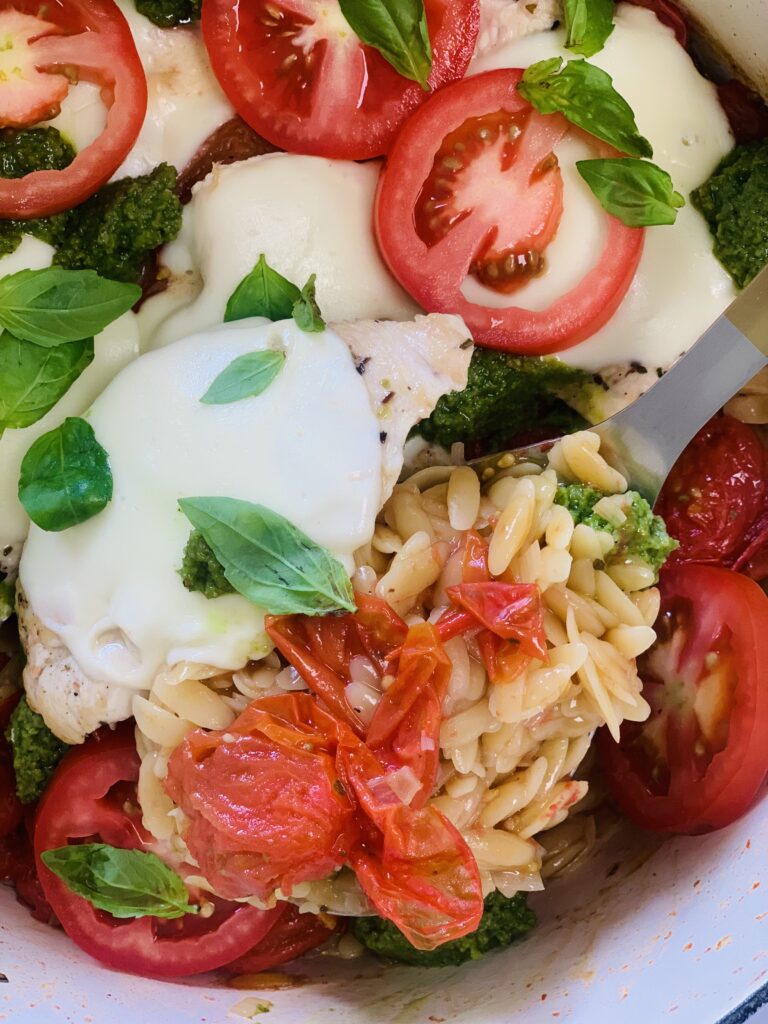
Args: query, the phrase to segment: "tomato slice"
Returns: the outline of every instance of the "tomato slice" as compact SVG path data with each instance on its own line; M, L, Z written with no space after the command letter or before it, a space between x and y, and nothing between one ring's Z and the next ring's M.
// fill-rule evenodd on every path
M355 160L364 160L386 153L397 130L410 112L420 105L427 95L418 84L401 76L375 49L362 45L345 20L337 0L205 0L202 13L202 29L211 64L227 96L244 120L272 144L288 151ZM433 54L433 67L428 81L433 90L463 75L471 60L479 28L479 0L424 0Z
M599 748L608 780L625 814L642 826L659 832L702 833L731 824L749 808L763 785L768 768L768 689L764 671L768 660L768 598L756 583L730 570L691 564L663 572L661 581L662 605L657 627L660 637L638 666L644 683L643 693L651 706L651 715L645 723L623 722L621 744L615 745L606 729L600 731Z
M97 83L107 110L107 123L99 138L79 152L67 169L36 171L18 179L0 179L0 217L29 219L51 215L79 204L105 184L128 155L142 127L147 105L146 79L128 24L114 0L52 0L42 6L37 0L0 0L0 33L7 42L0 54L0 70L13 71L12 86L5 83L0 94L0 123L25 127L55 114L73 79Z
M282 904L283 911L278 921L253 950L227 966L228 970L241 975L259 973L291 961L327 942L334 933L335 928L326 924L324 919L309 913L301 913L298 908L289 904Z
M667 567L690 561L717 564L730 564L753 539L749 531L764 511L768 492L768 470L765 449L752 428L727 415L721 415L710 421L693 439L680 457L666 482L655 508L665 521L668 531L680 544L667 561ZM750 557L758 552L759 546L751 552Z
M404 125L390 153L378 186L374 227L383 256L400 283L427 311L461 314L479 344L525 354L542 354L563 350L587 338L609 320L621 302L633 278L642 252L644 232L606 214L608 227L604 248L579 284L542 310L470 301L462 290L468 277L493 290L494 298L512 293L545 268L547 247L557 231L562 207L562 180L554 149L559 141L574 129L558 115L540 115L516 92L521 70L499 70L477 75L448 86L432 96ZM603 143L590 139L599 155L614 154Z
M150 847L151 839L141 826L140 813L135 804L135 789L139 768L132 727L122 727L113 733L103 730L65 756L41 802L36 820L34 842L38 874L46 897L69 937L88 954L114 968L150 977L179 977L201 973L223 966L252 949L278 920L279 913L214 899L214 913L209 917L187 915L181 919L165 921L149 917L119 921L70 891L39 859L42 852L81 840L100 841L122 848Z

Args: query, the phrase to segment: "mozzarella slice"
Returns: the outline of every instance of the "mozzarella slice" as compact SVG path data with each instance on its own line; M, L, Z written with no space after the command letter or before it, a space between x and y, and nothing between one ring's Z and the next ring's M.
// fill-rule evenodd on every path
M17 490L21 462L33 441L62 422L65 417L82 413L117 372L137 355L139 350L139 337L135 315L128 312L96 337L94 360L56 405L37 423L22 429L8 429L0 437L0 573L15 573L21 549L30 521L18 499ZM0 259L0 277L26 269L41 269L50 265L55 250L31 236L24 236L21 244L13 254Z
M589 369L636 361L653 370L667 367L698 338L735 296L734 283L712 254L712 241L704 221L690 205L679 211L676 225L647 228L644 250L636 276L619 310L603 328L585 342L560 354L563 361ZM617 8L615 28L603 50L589 59L612 76L615 87L634 110L639 130L653 143L654 161L671 174L677 189L686 195L708 177L720 159L732 148L733 140L713 85L700 76L687 53L678 45L671 30L662 25L650 11L621 3ZM547 269L510 299L503 299L473 281L466 283L467 297L497 305L511 304L540 310L577 283L594 264L605 231L603 211L575 168L575 160L590 156L584 143L569 138L556 150L564 179L564 212L559 232L547 250ZM564 31L559 29L518 39L477 58L470 69L476 73L506 67L526 67L539 60L559 56L567 60L575 56L564 48Z
M212 600L184 588L178 573L191 526L176 505L181 496L223 495L263 504L289 519L353 570L353 551L370 541L377 512L400 467L380 436L383 423L394 437L405 437L415 418L430 412L441 393L465 386L471 352L464 324L456 317L434 316L409 324L385 325L382 362L377 361L381 324L346 325L317 334L302 333L292 321L273 324L258 318L222 326L145 355L123 371L94 403L87 417L109 456L114 480L114 498L102 513L85 523L57 534L31 528L20 565L20 582L28 604L23 611L28 663L25 684L32 704L60 736L82 738L102 721L115 721L130 714L130 694L147 690L161 667L190 661L232 671L269 650L261 611L235 593ZM207 406L199 401L217 375L242 353L269 348L283 349L287 359L278 376L261 395L227 405ZM382 373L391 374L393 388L413 389L414 402L405 394L391 403L379 401ZM370 373L360 373L343 334L356 353L371 351Z
M476 47L475 56L481 56L501 45L521 37L550 29L562 16L562 0L493 0L480 0L480 27Z
M117 0L129 25L146 74L148 93L147 111L142 129L130 153L113 178L144 175L164 161L179 169L183 169L207 137L235 114L211 70L199 28L191 26L168 29L160 28L136 11L133 0ZM106 111L97 86L83 81L71 87L58 116L50 122L69 138L79 150L90 144L102 131L106 122Z
M279 153L256 157L228 166L219 166L197 187L184 215L184 225L179 239L163 250L163 261L173 274L168 290L147 302L142 311L142 333L158 346L221 322L230 295L264 253L270 266L301 287L313 272L317 275L317 298L326 321L384 318L398 320L409 319L418 309L388 272L378 252L372 230L373 206L379 171L378 163L363 164Z

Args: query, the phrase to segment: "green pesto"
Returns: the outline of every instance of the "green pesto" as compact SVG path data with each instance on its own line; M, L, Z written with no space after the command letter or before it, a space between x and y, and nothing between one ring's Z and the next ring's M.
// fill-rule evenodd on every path
M188 590L201 592L208 600L236 592L234 588L225 577L223 569L202 534L195 530L191 533L185 549L180 574L184 585Z
M584 524L598 530L610 533L616 544L609 554L609 561L616 562L627 556L635 556L642 559L657 573L671 553L678 547L678 542L669 536L662 518L654 514L648 502L637 492L629 491L626 496L632 502L625 510L626 522L619 527L614 526L594 511L594 505L606 495L595 489L583 484L559 485L555 498L555 503L567 507L577 524Z
M42 717L29 707L26 698L22 698L12 714L6 733L6 738L11 745L17 792L20 801L25 804L33 803L41 796L58 764L68 748L46 725Z
M174 239L181 228L182 207L175 193L176 169L167 164L161 164L146 176L122 179L107 185L91 198L71 212L65 235L59 239L54 263L70 269L94 269L104 277L123 282L138 282L149 253L157 247Z
M490 349L476 348L470 364L467 387L462 391L443 396L430 417L419 424L417 430L425 439L448 447L458 441L480 446L487 452L502 450L517 438L533 430L559 434L572 431L584 425L584 419L567 404L569 397L592 384L591 375L566 365L557 360L515 356Z
M169 28L199 19L201 11L202 0L134 0L137 11L162 28Z
M768 139L757 142L739 145L723 159L709 179L691 194L692 203L705 217L714 240L714 253L739 287L745 287L768 262Z
M36 170L62 170L70 164L75 156L75 149L54 127L39 127L19 130L0 129L0 178L20 178ZM54 244L63 226L66 215L57 215L48 218L26 221L8 220L0 221L0 255L6 255L16 250L24 233L31 234L50 244Z
M536 924L535 914L528 908L526 894L518 893L510 899L497 892L492 892L485 900L484 911L479 927L474 933L448 942L430 951L419 950L413 947L393 923L378 917L357 918L353 925L354 936L367 948L381 958L420 967L438 967L458 965L470 960L477 960L493 949L506 947L529 932Z
M13 615L14 611L14 605L15 589L12 583L4 580L0 580L0 625Z

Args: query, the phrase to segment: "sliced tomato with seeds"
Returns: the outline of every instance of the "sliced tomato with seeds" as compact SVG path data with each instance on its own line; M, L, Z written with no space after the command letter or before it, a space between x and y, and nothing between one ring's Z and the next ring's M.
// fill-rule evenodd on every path
M271 143L287 151L360 161L386 153L402 121L427 98L420 85L401 76L375 49L363 45L344 18L337 0L205 0L202 12L203 35L214 72L234 107L247 123ZM479 0L424 0L433 56L429 85L434 90L464 74L471 60L479 28Z
M52 0L44 5L34 0L0 0L0 34L6 43L0 53L0 72L3 76L0 92L0 124L23 128L55 115L73 81L89 81L99 86L107 112L106 126L96 140L79 152L69 166L61 170L39 170L17 179L0 179L0 218L38 218L68 209L84 201L109 180L131 150L143 123L147 105L146 78L128 24L114 0Z
M639 663L644 695L652 709L646 723L623 722L620 743L616 745L605 728L599 732L599 748L607 779L625 813L642 826L658 832L699 833L721 828L736 820L749 808L763 786L768 768L768 689L764 672L768 659L768 598L755 582L730 570L689 563L664 572L661 579L662 606L657 625L658 641Z
M517 93L521 70L497 70L474 76L442 88L411 116L398 135L381 176L375 208L375 231L385 261L405 289L428 311L461 314L478 344L525 354L543 354L563 350L590 336L608 321L621 302L635 274L643 246L644 229L628 227L596 207L596 216L606 216L607 230L603 250L592 254L593 264L579 283L542 310L524 306L524 286L547 267L547 248L557 234L563 206L563 182L555 151L559 142L575 131L560 115L540 115ZM617 155L609 147L580 133L600 156ZM504 301L519 292L521 305Z
M152 849L153 841L143 828L135 794L139 768L133 728L124 725L112 733L104 729L66 755L41 801L36 819L34 841L37 870L46 897L70 939L96 959L116 969L150 977L181 977L205 972L223 966L252 949L279 918L279 913L214 898L212 916L190 915L168 921L149 917L119 920L76 895L40 861L44 851L83 841L100 841L123 849Z

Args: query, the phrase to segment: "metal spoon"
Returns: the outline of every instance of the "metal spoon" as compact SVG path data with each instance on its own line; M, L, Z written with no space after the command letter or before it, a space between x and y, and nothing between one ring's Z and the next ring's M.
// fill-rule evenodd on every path
M601 438L601 451L628 480L630 488L638 491L653 504L679 455L698 430L749 380L768 363L768 270L767 266L675 365L642 396L620 412L592 428ZM545 442L474 460L470 464L486 482L521 462L541 462L557 438Z

